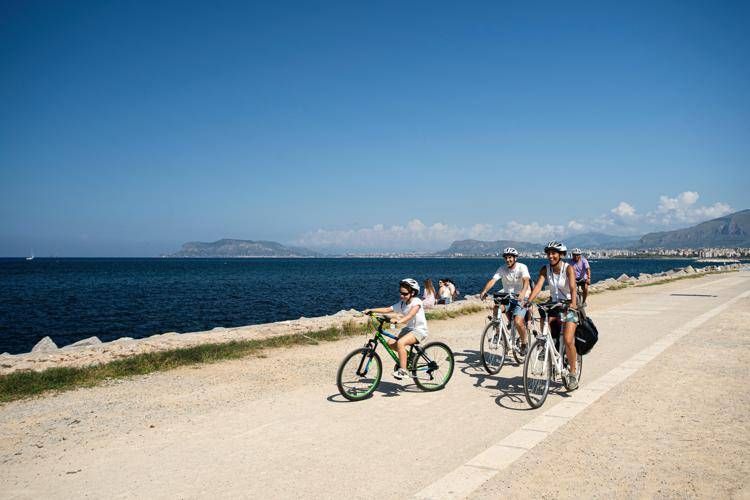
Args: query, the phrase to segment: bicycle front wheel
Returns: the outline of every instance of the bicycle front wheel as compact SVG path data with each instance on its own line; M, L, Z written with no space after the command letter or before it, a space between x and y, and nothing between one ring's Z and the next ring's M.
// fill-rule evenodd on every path
M511 337L513 345L512 352L513 350L513 356L517 364L520 365L524 362L525 354L521 352L521 346L522 346L520 333L514 324L512 327L512 333ZM526 331L526 351L528 352L529 348L531 345L531 338L532 332L528 328Z
M542 406L548 394L552 375L552 362L551 355L547 353L546 339L537 339L528 351L524 364L523 381L524 391L527 402L533 408L538 408Z
M434 391L442 389L448 382L453 374L454 366L454 357L450 348L442 342L431 342L422 347L422 353L415 353L414 357L410 366L410 371L414 376L414 380L417 386L426 391Z
M374 350L367 348L359 348L348 354L341 363L338 369L337 376L337 384L340 394L349 401L357 401L362 400L370 396L378 385L382 376L382 363L380 357Z
M486 326L482 335L480 349L481 356L483 365L485 369L489 374L493 375L498 373L502 367L506 356L506 344L502 336L501 328L499 323L493 321Z

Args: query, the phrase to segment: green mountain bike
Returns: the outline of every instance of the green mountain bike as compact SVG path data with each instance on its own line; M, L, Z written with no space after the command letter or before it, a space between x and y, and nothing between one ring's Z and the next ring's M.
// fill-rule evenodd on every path
M371 315L370 324L374 333L364 346L349 353L340 364L337 374L337 387L342 396L351 401L358 401L370 397L381 381L383 370L381 358L376 351L378 344L382 345L398 367L398 355L388 344L386 338L397 339L397 336L385 330L383 325L390 321L388 317ZM431 342L424 345L416 344L409 346L407 368L416 385L426 391L436 391L442 389L449 382L454 370L454 354L446 344L439 342Z

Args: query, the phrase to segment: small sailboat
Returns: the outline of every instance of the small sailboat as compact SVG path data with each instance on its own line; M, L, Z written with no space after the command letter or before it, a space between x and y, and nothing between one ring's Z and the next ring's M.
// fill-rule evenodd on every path
M32 248L31 253L31 255L27 257L26 258L27 262L28 261L34 260L34 253Z

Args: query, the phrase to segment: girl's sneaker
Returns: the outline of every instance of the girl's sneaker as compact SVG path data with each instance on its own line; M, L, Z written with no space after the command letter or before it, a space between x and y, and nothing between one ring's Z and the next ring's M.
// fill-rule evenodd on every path
M397 380L401 380L404 378L409 376L409 374L405 369L399 368L393 372L393 377L397 379Z

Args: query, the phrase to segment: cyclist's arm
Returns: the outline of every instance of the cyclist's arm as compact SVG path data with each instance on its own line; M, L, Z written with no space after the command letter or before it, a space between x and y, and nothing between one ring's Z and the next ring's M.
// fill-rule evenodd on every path
M372 313L379 314L387 314L393 312L393 308L392 306L388 306L388 307L375 308L371 309L367 309L363 311L364 314L368 314Z
M417 313L422 306L421 305L417 307L411 307L407 315L397 315L396 320L397 324L405 324L409 322Z
M518 295L518 299L519 301L523 301L526 294L530 289L530 279L526 277L523 278L523 283L522 288Z
M546 277L546 265L540 269L539 276L537 282L528 299L527 302L531 303L541 291L545 281Z
M487 292L493 287L498 280L494 277L487 281L480 294L480 299L482 299L483 300L486 296Z
M577 298L576 281L575 272L572 265L567 266L567 271L568 283L570 291L571 297L571 302L569 307L573 309L577 309Z

